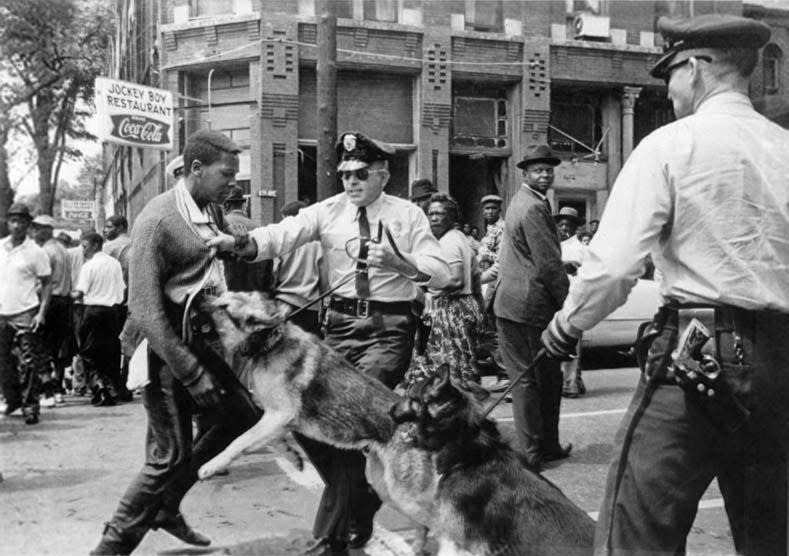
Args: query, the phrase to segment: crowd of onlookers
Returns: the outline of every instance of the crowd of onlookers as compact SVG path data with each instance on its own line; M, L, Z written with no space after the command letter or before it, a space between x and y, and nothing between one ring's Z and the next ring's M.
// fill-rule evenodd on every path
M88 396L94 406L107 406L132 399L132 394L126 389L124 377L126 365L121 356L118 335L126 315L126 289L130 240L127 233L128 223L123 216L109 217L101 235L93 230L84 230L78 240L65 231L54 234L56 222L52 216L44 214L33 217L29 208L24 203L13 203L6 214L10 234L0 241L0 282L4 285L0 294L0 374L2 381L3 413L8 416L20 411L28 424L37 424L41 407L54 407L64 403L64 395Z

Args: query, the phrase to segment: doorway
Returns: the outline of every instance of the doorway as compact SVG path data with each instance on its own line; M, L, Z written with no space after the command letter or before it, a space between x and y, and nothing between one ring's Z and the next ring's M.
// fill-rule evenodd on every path
M456 199L460 207L460 224L467 223L478 228L482 236L485 232L481 209L479 202L482 197L489 194L495 194L504 197L502 183L502 166L507 158L480 155L450 155L449 194Z

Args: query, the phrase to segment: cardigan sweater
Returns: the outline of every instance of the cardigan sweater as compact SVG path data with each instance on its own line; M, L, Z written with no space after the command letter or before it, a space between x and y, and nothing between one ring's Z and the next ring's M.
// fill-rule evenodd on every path
M178 380L187 385L196 381L200 375L200 363L181 337L181 321L184 306L172 302L165 294L165 287L198 285L211 262L212 253L201 237L192 231L177 209L174 190L170 189L151 200L139 215L133 227L130 258L129 309L132 326L147 339L151 348L167 365Z

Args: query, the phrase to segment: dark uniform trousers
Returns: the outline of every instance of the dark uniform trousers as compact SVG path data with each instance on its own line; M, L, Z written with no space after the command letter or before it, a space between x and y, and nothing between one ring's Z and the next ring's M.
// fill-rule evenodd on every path
M122 497L109 525L121 535L130 550L140 542L145 534L167 515L177 514L183 498L196 481L199 468L223 450L236 438L259 420L263 414L233 373L209 344L198 337L192 340L190 347L225 392L220 406L197 414L198 433L194 440L192 418L197 409L188 391L159 357L149 349L148 360L150 382L143 388L142 399L148 416L145 463ZM180 322L180 317L171 315L171 323Z
M392 390L401 381L409 365L414 344L416 320L413 315L376 313L364 318L351 316L330 309L325 316L326 344L342 353L346 359L363 372L379 380ZM326 484L316 515L313 532L316 538L327 537L341 539L346 539L351 523L370 523L382 502L367 482L365 475L366 457L359 451L343 450L300 436L301 443Z
M523 454L529 458L538 461L542 453L559 451L559 419L563 378L558 361L545 358L532 371L526 374L512 391L513 401L513 412L517 445ZM501 355L509 376L513 381L526 369L542 346L540 340L541 328L501 318L496 321Z
M687 536L694 521L699 500L715 477L718 481L738 554L771 556L787 554L787 443L789 429L789 315L733 309L723 322L716 316L716 337L721 365L728 384L743 395L739 398L751 412L750 418L735 433L715 423L710 412L666 375L678 334L676 314L661 325L662 330L648 351L645 370L616 438L616 456L609 471L605 495L595 535L596 554L627 555L671 555L684 553ZM741 338L744 355L741 364L733 350L733 328Z
M72 333L71 312L71 298L67 295L52 295L47 310L45 321L45 344L50 350L55 369L54 378L43 386L45 392L49 395L56 393L64 393L63 383L65 368L71 363L68 354L68 344Z

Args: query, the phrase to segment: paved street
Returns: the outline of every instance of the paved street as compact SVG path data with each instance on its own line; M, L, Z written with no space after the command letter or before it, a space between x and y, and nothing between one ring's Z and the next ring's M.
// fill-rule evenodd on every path
M4 477L0 487L0 554L85 554L96 543L104 521L112 514L118 499L142 461L145 423L145 413L138 397L133 403L111 408L93 408L86 398L69 398L66 406L44 411L40 425L25 427L20 416L0 420L0 471ZM320 480L312 468L298 474L275 454L266 450L245 456L233 465L229 475L196 485L184 502L183 510L193 526L212 537L213 548L202 550L187 546L161 532L149 533L137 553L142 554L298 554L309 542L312 517L320 492ZM571 458L548 468L544 473L574 501L596 518L612 447L613 437L637 379L637 369L621 368L589 371L583 375L590 393L580 400L563 400L561 424L563 439L575 445ZM714 484L704 497L689 542L690 554L734 554L730 534L718 490ZM378 515L376 536L365 551L355 551L356 555L410 554L407 543L413 537L413 524L392 509L384 508ZM507 404L493 412L506 433L513 429L510 409Z

